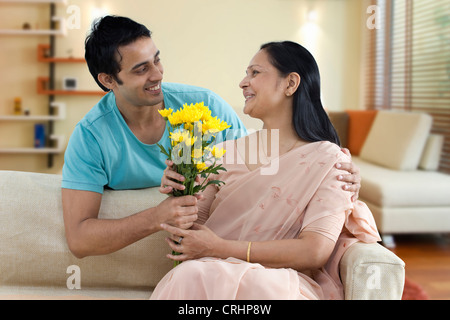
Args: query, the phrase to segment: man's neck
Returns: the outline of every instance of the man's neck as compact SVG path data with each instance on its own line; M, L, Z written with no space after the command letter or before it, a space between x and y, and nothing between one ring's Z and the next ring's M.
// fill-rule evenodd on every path
M125 121L130 129L141 142L147 144L154 144L160 141L164 133L165 125L165 121L157 111L164 109L164 103L162 102L161 104L153 106L148 106L124 108L118 107Z

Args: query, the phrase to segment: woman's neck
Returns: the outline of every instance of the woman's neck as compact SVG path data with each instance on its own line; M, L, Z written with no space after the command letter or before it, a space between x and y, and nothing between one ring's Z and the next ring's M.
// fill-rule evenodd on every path
M307 142L301 139L296 132L293 126L291 121L288 123L279 123L275 125L264 122L263 129L263 133L260 137L263 146L268 157L273 157L273 150L277 150L278 156L286 153L298 146L306 144Z

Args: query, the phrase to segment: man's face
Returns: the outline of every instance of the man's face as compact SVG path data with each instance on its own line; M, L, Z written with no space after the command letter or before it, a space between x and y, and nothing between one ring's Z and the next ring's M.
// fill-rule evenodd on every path
M130 107L153 106L162 104L163 100L163 94L161 88L164 70L160 60L159 51L151 38L143 37L128 45L119 47L117 57L121 67L121 71L116 75L122 84L116 82L113 90L115 94L117 103L122 108Z

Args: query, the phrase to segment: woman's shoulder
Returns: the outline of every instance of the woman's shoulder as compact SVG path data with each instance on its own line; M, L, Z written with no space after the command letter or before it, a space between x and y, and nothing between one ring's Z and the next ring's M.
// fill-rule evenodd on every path
M323 160L327 159L333 162L349 162L352 160L342 151L341 147L334 143L327 141L320 141L316 142L310 143L306 146L310 148L298 148L298 152L302 153L302 157L305 157L307 155L318 158L316 160Z

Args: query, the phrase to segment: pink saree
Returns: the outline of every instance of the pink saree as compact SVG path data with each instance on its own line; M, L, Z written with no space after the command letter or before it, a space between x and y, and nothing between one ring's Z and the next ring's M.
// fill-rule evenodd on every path
M339 147L329 142L316 142L299 147L281 156L277 160L279 165L278 172L272 175L261 175L262 167L251 172L242 160L224 164L228 171L214 177L227 183L218 190L206 193L209 198L203 202L208 206L199 210L209 214L205 224L221 237L230 240L263 241L297 238L302 231L316 232L330 239L336 243L334 251L325 266L306 275L289 268L268 268L256 263L251 263L233 258L226 259L206 258L184 262L172 270L162 279L153 292L151 299L202 299L218 300L241 299L246 300L268 299L344 299L343 290L339 277L339 261L347 248L358 241L369 243L380 241L374 220L370 211L363 202L351 203L351 193L342 190L342 182L337 181L337 175L346 173L335 168L335 163L349 161L348 157L342 153ZM235 141L229 141L224 144L228 152L233 152L239 157Z

